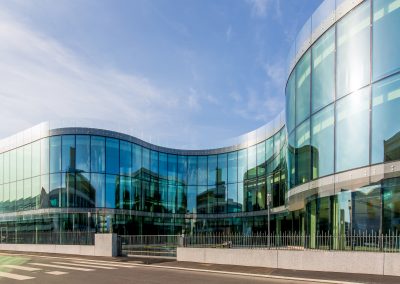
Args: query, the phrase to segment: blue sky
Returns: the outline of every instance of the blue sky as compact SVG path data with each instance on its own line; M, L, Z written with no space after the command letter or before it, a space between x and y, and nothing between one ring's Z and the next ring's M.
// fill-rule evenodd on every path
M136 0L101 1L97 0L47 0L25 1L0 1L0 98L2 102L0 137L5 137L42 121L51 120L94 120L99 127L112 124L122 131L132 133L154 143L177 148L191 148L202 147L246 133L261 126L274 118L284 108L285 63L289 49L299 29L318 6L322 0Z

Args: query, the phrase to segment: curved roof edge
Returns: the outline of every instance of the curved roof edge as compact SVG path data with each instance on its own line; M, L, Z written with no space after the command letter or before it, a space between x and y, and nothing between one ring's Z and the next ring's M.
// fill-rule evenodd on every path
M246 148L268 139L281 130L285 124L285 113L283 110L278 116L268 123L257 129L235 138L226 140L214 145L210 148L194 149L182 149L172 148L154 144L149 141L145 141L142 137L138 138L134 133L127 133L118 129L115 124L96 126L96 122L92 121L54 121L44 122L6 138L0 141L0 153L5 152L10 150L49 136L69 134L86 134L112 137L132 142L151 149L167 153L187 155L206 155L224 153L238 150Z

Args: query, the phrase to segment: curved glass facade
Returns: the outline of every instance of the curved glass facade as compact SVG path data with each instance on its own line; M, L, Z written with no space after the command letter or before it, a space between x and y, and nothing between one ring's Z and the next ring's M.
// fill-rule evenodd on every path
M213 232L242 233L263 232L267 230L267 211L271 210L271 233L298 232L314 235L323 232L342 234L352 231L391 231L400 229L400 208L398 200L400 188L400 58L398 52L400 45L400 0L335 1L326 0L313 16L313 21L308 21L296 40L297 49L286 86L286 122L250 142L223 148L204 150L181 150L159 147L124 134L92 128L74 127L52 128L35 137L2 147L0 151L0 226L2 231L79 231L114 232L122 234L165 234ZM325 22L322 8L335 7L336 20Z

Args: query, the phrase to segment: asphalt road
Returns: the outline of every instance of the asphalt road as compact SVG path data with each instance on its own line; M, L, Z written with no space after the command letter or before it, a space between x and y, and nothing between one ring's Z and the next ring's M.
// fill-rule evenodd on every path
M296 281L285 279L274 279L262 278L207 272L198 272L186 270L182 270L170 269L148 265L143 265L132 262L126 263L114 259L71 257L72 256L58 257L33 255L0 253L0 283L56 283L60 284L81 283L87 284L92 283L100 284L105 283L139 283L186 283L190 284L203 283L211 284L232 283L308 283L303 281Z

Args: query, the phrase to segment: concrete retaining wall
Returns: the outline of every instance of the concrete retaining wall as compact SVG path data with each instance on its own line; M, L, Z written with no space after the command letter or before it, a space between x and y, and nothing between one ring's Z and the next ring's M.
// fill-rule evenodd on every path
M90 256L110 256L112 257L117 256L117 234L95 234L95 245L57 245L35 244L0 244L0 250L27 252L54 253L63 254L83 255Z
M389 275L400 276L400 253L389 253L330 251L302 251L280 250L244 249L220 249L198 248L178 248L177 253L177 261L184 261L236 265L265 267L298 270L323 271L351 273L363 273L379 275Z

